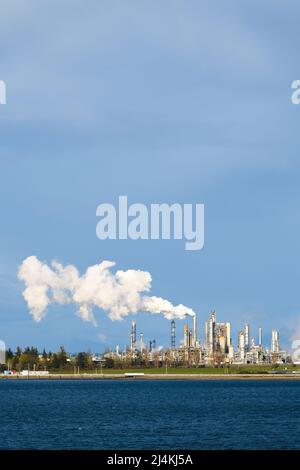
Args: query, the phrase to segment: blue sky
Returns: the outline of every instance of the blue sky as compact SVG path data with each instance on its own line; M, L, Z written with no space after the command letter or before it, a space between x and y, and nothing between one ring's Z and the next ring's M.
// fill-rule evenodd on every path
M232 322L234 343L239 329L247 319L256 338L258 325L263 325L265 343L269 346L272 327L280 330L283 345L288 347L299 326L299 240L300 166L298 152L300 107L291 104L291 82L299 78L299 4L295 1L192 1L67 1L2 1L0 20L0 78L7 84L7 104L0 107L0 205L1 215L0 244L0 336L11 347L30 344L53 349L63 344L70 351L87 350L99 351L118 343L122 348L128 341L131 317L121 322L112 322L101 312L97 312L98 329L74 315L74 306L51 306L45 319L39 323L33 322L22 296L23 285L17 278L18 266L26 256L35 255L47 263L54 259L75 265L83 272L89 266L105 259L115 260L119 269L143 269L151 272L153 279L152 293L193 308L198 313L199 333L203 337L204 322L212 309L216 308L218 319ZM187 252L182 241L101 241L96 238L96 207L102 202L116 203L120 194L127 194L130 202L205 203L205 248L198 252ZM141 313L137 318L138 331L143 331L145 340L156 338L158 344L169 345L170 327L168 320ZM182 336L183 322L177 322L177 339Z

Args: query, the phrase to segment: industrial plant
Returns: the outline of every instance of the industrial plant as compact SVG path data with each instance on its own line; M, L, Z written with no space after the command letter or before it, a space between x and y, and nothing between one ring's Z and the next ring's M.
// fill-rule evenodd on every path
M170 347L157 347L155 338L145 342L143 333L137 334L137 325L135 320L132 321L130 336L130 344L121 351L118 345L115 350L108 350L103 356L113 359L118 362L130 363L136 361L140 361L146 366L156 367L162 364L173 367L179 366L196 367L224 367L232 365L253 364L257 365L264 364L282 364L292 362L289 354L280 348L279 332L273 329L269 347L263 345L263 334L262 327L258 327L257 338L250 335L250 327L247 322L238 333L237 348L233 347L230 322L217 322L217 314L213 310L205 324L203 345L200 341L197 329L197 316L188 316L183 328L182 335L177 342L175 319L170 320Z

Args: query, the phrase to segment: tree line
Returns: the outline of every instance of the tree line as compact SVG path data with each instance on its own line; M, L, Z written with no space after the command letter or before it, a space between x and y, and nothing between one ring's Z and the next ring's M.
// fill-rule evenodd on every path
M1 367L2 371L7 369L19 371L26 370L66 370L74 371L74 368L79 368L82 370L92 370L99 367L99 362L93 359L93 354L86 352L82 352L72 355L68 354L63 346L61 346L58 352L46 351L45 349L40 353L36 347L27 347L22 349L18 346L14 352L9 348L6 352L6 364L2 364ZM105 361L102 367L111 367L109 361Z

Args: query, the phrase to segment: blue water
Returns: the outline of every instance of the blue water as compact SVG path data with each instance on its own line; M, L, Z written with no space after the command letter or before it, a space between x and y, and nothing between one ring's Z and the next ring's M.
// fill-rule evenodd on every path
M0 418L0 449L189 449L300 449L300 381L187 381L158 380L148 381L115 380L93 381L9 381L1 380L0 385L1 413Z

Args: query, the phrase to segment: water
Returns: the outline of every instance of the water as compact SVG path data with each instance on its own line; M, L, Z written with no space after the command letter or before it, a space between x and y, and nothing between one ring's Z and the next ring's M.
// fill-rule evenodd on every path
M0 449L193 449L300 449L300 381L227 381L223 380L195 381L189 380L175 381L169 380L133 381L129 380L77 381L25 381L1 380L0 385L1 411L0 424Z

